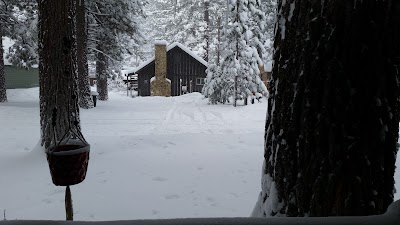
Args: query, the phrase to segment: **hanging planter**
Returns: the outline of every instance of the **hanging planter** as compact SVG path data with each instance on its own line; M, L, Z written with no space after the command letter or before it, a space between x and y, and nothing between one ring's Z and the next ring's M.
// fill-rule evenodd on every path
M46 151L47 158L53 183L58 186L67 186L81 183L85 179L87 171L89 158L90 146L85 140L80 132L77 133L70 129L58 143L54 146L50 146Z

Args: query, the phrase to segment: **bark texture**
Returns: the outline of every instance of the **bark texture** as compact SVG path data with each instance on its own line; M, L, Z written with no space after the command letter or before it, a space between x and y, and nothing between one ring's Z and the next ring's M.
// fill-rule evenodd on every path
M98 98L98 100L107 101L108 99L108 94L107 73L107 57L104 55L105 49L102 45L100 40L100 43L97 48L100 51L95 55L97 55L96 64L96 68L97 88L97 92L99 93Z
M258 216L271 216L283 214L290 216L326 216L367 215L384 213L393 200L394 190L394 174L399 126L399 67L399 29L400 25L398 17L400 10L398 1L384 1L312 0L308 1L294 0L278 0L278 15L276 27L274 63L266 126L264 163L262 185L262 192L255 210L260 212Z
M78 86L79 94L78 103L81 108L88 109L94 107L93 102L91 95L88 70L87 51L87 40L88 40L87 21L85 4L85 0L76 0L76 12L77 48L78 82Z
M5 75L5 69L3 57L4 57L4 51L2 41L2 27L0 26L0 64L0 102L7 102L6 86Z
M71 123L79 124L79 115L77 81L76 50L75 21L75 0L56 1L46 0L39 0L39 59L40 101L41 135L42 144L47 148L57 140L59 140L68 130ZM54 127L52 123L53 116L55 121ZM76 126L78 130L80 126Z

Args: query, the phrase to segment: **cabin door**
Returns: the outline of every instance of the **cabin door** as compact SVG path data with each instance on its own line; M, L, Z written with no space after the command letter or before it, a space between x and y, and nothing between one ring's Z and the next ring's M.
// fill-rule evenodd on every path
M143 80L143 83L141 91L141 96L150 96L150 81L147 79Z

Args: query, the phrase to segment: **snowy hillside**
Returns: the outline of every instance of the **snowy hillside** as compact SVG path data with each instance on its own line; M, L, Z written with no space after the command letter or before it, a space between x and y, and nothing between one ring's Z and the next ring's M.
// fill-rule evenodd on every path
M87 179L82 183L71 188L74 202L75 220L106 220L189 217L228 217L249 216L257 198L260 188L263 151L263 138L266 109L266 101L245 107L234 108L230 105L208 105L207 100L197 93L171 98L156 97L136 98L127 98L124 93L110 93L110 102L98 102L98 107L91 110L81 110L83 133L91 145L91 154ZM40 148L34 148L39 140L39 123L38 88L23 90L8 90L9 102L0 104L1 143L0 154L0 174L1 180L0 211L6 210L6 219L64 219L64 188L52 184L45 156Z

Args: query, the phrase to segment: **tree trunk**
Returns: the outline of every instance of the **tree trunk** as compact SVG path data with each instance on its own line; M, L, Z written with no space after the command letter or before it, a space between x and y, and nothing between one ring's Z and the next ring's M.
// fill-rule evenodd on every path
M60 139L69 130L71 123L79 124L79 113L77 83L76 49L75 22L75 0L53 1L38 1L39 11L39 69L40 93L41 140L46 149ZM80 129L78 125L75 128ZM54 125L51 120L54 120Z
M7 102L6 86L5 75L5 69L3 57L4 57L4 51L2 41L2 28L0 25L0 58L1 56L0 65L0 102Z
M97 53L96 68L97 88L97 92L99 93L98 98L98 100L107 101L108 99L108 94L107 75L107 66L106 61L107 59L103 52L105 51L105 50L101 44L102 43L98 44L98 48L99 52Z
M207 63L209 59L210 43L210 24L209 7L210 3L209 0L204 0L204 21L206 24L206 28L204 37L206 42L206 54L204 58L206 62L207 60Z
M88 39L86 15L85 0L76 0L76 8L77 40L77 48L78 82L78 86L79 94L78 103L80 107L86 109L93 108L93 102L91 94L88 71L87 50L87 39Z
M393 200L394 190L394 174L399 126L399 73L394 62L399 56L399 21L395 18L395 1L366 1L330 0L322 1L279 0L278 6L277 31L274 44L275 50L271 85L272 89L268 103L268 112L266 124L264 162L262 182L262 192L252 216L271 216L284 214L288 216L324 216L367 215L384 213Z
M221 42L221 17L218 17L217 25L218 27L218 35L217 40L218 38L217 53L217 60L216 65L220 65L220 58L221 52L220 48Z

